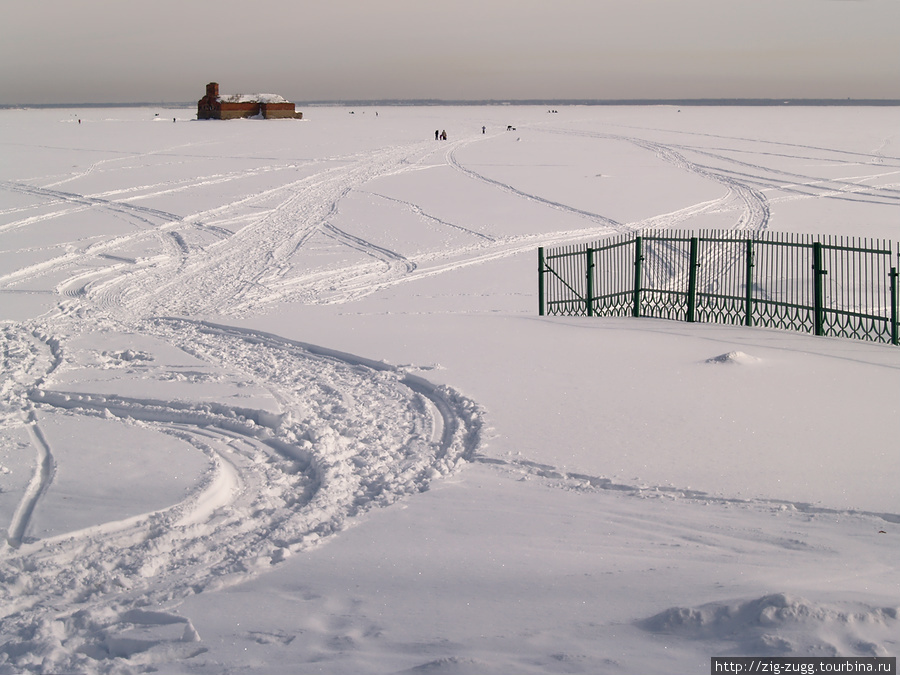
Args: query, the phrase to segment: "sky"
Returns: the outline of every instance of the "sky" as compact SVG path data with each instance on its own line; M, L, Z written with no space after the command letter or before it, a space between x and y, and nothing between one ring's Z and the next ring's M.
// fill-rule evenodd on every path
M170 102L192 102L203 96L206 82L218 81L222 93L278 93L294 101L414 99L468 100L694 98L900 98L900 0L510 0L458 0L449 4L418 0L329 0L323 3L292 0L153 0L42 0L38 2L6 2L0 12L0 104Z

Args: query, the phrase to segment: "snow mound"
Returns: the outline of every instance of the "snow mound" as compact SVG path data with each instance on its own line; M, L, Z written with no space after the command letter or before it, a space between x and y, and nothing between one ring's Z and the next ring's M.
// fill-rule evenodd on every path
M821 656L888 656L885 644L892 644L900 628L900 607L874 607L859 603L821 604L783 593L778 593L751 600L728 603L710 603L695 608L683 607L671 608L636 624L648 632L719 644L710 653L769 655L799 654Z
M759 363L761 359L747 354L740 351L732 351L706 360L705 363L718 364L743 364L743 365Z
M150 354L144 351L131 349L124 349L126 350L112 351L103 351L101 356L113 361L131 362L134 361L153 361L154 357Z

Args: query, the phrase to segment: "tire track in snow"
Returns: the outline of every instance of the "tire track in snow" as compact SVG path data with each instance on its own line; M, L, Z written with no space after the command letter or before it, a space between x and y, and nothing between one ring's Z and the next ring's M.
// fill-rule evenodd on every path
M899 171L889 171L878 174L869 173L832 178L767 167L763 165L739 160L723 153L751 153L755 155L768 155L773 153L725 148L705 149L684 146L678 146L690 152L727 165L715 167L702 165L706 169L725 173L740 181L785 192L794 192L802 196L844 199L874 203L895 204L900 200L900 189L894 184L876 186L864 185L861 181L900 175ZM846 159L814 158L807 157L802 159L850 168L859 164ZM788 155L776 155L793 159L801 159Z
M770 155L783 158L823 161L823 154L828 161L846 164L884 164L887 160L888 166L900 167L900 157L893 155L885 155L882 151L891 145L894 135L884 139L878 148L871 152L864 152L776 140L769 140L756 137L747 137L717 134L682 129L674 130L670 128L638 127L626 125L617 125L626 128L631 128L646 132L661 132L667 135L673 134L732 142L749 143L760 147L774 146L782 152L759 150L744 150L732 147L726 148L730 152L744 152L760 155ZM805 154L799 155L794 152L788 155L786 150L802 150ZM810 156L810 151L821 154ZM691 145L690 150L698 149Z
M31 225L89 208L99 208L134 219L144 226L155 227L161 222L177 222L181 220L180 216L157 209L137 205L122 201L113 201L95 196L89 196L34 186L22 183L5 181L0 183L0 187L13 191L54 200L61 203L74 205L74 208L61 211L55 211L0 225L1 232Z
M770 211L767 199L760 191L726 174L691 162L681 153L666 145L635 139L628 139L634 144L655 152L657 156L679 168L723 184L728 188L728 193L718 206L719 210L727 209L735 197L743 204L738 221L731 229L735 230L756 232L763 231L767 227L770 215ZM697 262L699 267L709 267L715 262L718 269L727 270L742 261L742 255L737 247L720 244L708 244L702 248L702 253ZM660 287L686 288L690 271L686 263L676 271L668 270L667 278L656 278L651 282ZM650 247L645 256L654 261L647 266L650 271L664 269L663 261L671 259L671 254L662 255ZM670 246L662 242L663 249Z
M59 209L2 225L0 231L33 225L47 220L68 216L87 209L99 208L130 221L142 229L130 235L121 235L108 240L89 245L86 250L68 250L62 255L18 269L0 278L4 283L21 283L61 269L75 269L74 276L60 284L59 290L72 286L78 278L87 276L95 278L116 276L121 270L117 268L96 269L95 258L105 256L101 251L157 242L161 246L164 256L169 256L173 264L181 263L190 249L183 234L193 229L212 234L220 240L231 236L233 232L214 224L206 224L202 220L237 207L263 201L284 188L279 188L258 192L224 206L185 216L131 203L126 199L141 199L228 182L271 171L294 170L296 165L270 166L247 172L241 172L192 180L186 185L173 185L169 182L92 195L84 195L41 187L19 182L1 182L0 187L50 200L49 207L57 204L76 205L72 208ZM130 264L162 264L163 260L157 256L149 261L132 260ZM89 267L89 272L78 271L78 267ZM116 195L126 195L120 199L109 199ZM20 210L29 211L37 207L31 206ZM251 219L258 220L260 216L256 215Z
M690 162L686 157L669 146L636 138L624 138L633 144L654 152L657 156L678 168L722 184L728 188L730 194L735 195L743 205L739 219L731 229L744 230L761 231L765 229L769 221L770 213L766 197L759 191L721 172Z
M625 225L608 218L525 193L511 186L483 175L463 166L456 157L457 146L448 153L448 160L454 167L473 178L498 187L513 194L533 200L606 224L610 230L617 232L632 232L652 228L670 228L702 213L731 210L733 202L738 201L740 216L733 229L760 231L767 226L770 214L765 196L757 190L724 174L693 163L671 147L636 137L547 129L540 129L549 133L585 136L593 138L623 140L653 153L664 161L678 168L722 184L727 188L726 194L720 198L682 208L667 214L658 215L638 222ZM682 273L669 269L665 278L653 279L656 285L683 284ZM651 248L646 251L647 257L656 262L646 266L649 273L667 270L661 263L665 260ZM707 249L700 264L708 264L712 256L721 256L723 251ZM608 230L592 236L601 236L612 233Z
M167 313L189 314L202 312L204 307L215 306L218 313L237 313L272 302L298 297L308 299L333 288L336 282L356 273L352 268L318 269L311 273L294 260L297 255L310 252L311 243L329 242L341 249L350 247L385 264L389 275L413 267L398 254L342 232L329 223L339 204L351 191L373 179L407 171L422 157L434 151L431 143L415 143L361 156L311 176L307 176L267 192L264 198L281 200L276 206L229 237L203 249L191 249L182 259L162 261L156 266L94 286L92 300L103 306L119 306L142 314ZM249 201L261 199L259 194L185 218L185 224L226 214Z
M7 534L6 541L12 548L20 548L36 505L51 483L55 470L55 464L50 447L39 428L36 418L31 414L29 429L33 445L37 451L36 456L35 471L13 515Z
M349 301L387 287L530 251L538 242L547 243L548 235L515 237L499 239L427 215L416 205L400 200L383 197L402 204L423 216L481 238L483 243L409 258L340 229L330 221L338 211L339 201L357 187L345 187L316 227L303 230L291 240L282 243L276 250L288 250L293 255L312 245L323 236L367 256L371 261L297 274L282 254L271 255L269 261L274 270L258 276L235 294L239 302L232 304L232 311L240 312L272 302L299 296L306 302L331 304ZM534 195L528 195L509 186L495 182L463 167L454 157L455 149L475 140L457 141L447 155L450 163L463 172L529 199L574 212L602 225L569 232L558 232L551 236L553 243L564 243L609 234L612 221L601 216L550 202ZM290 216L293 208L283 209L282 218ZM403 167L392 173L415 169L412 165Z
M466 234L491 242L496 241L495 237L470 229L458 224L443 220L427 213L419 206L411 202L374 192L367 192L369 194L391 202L397 203L407 208L420 217L445 227L455 229Z
M498 188L515 196L539 203L548 207L576 215L594 222L603 228L602 234L607 234L611 232L617 232L621 233L634 231L630 227L605 216L577 208L522 191L509 184L490 178L463 165L456 156L457 151L472 141L458 142L447 154L448 163L456 170L476 180Z
M316 299L310 301L325 304L334 304L348 302L395 285L410 283L430 277L462 269L466 267L484 264L516 255L533 254L536 247L577 243L599 236L596 228L587 228L582 230L558 231L551 234L524 235L493 240L489 243L465 246L419 255L408 261L416 266L414 271L404 275L391 278L381 274L379 268L361 269L357 267L348 272L329 274L328 279L333 288L318 293Z
M770 201L774 203L807 199L826 199L875 205L896 206L900 203L900 191L895 187L897 183L875 186L866 185L863 181L900 176L900 172L891 172L880 174L867 174L834 179L785 174L783 179L734 170L717 169L749 185L753 185L763 191L773 190L785 194Z
M385 263L393 276L395 269L400 275L412 273L416 268L416 264L399 254L383 247L374 244L340 229L328 221L321 226L327 236L376 259Z
M154 230L131 235L120 236L90 244L80 250L68 250L63 254L29 265L24 266L0 276L0 284L9 285L21 284L39 278L45 274L71 270L73 275L58 284L56 290L61 293L81 279L92 277L100 277L118 274L126 267L139 267L149 264L154 264L154 260L130 260L106 252L118 250L121 246L139 241L151 240L160 244L164 252L160 257L181 259L184 250L183 239L180 244L176 237L163 235ZM96 262L108 259L112 264L101 268L96 267Z
M374 178L420 169L416 161L436 151L431 143L420 143L344 159L344 164L282 186L161 225L154 230L99 243L85 251L73 251L14 273L7 283L18 283L53 270L72 270L71 276L57 286L59 291L115 312L124 309L137 315L152 313L204 313L204 307L215 306L217 312L238 315L278 301L343 302L388 286L524 252L539 239L514 237L498 240L475 232L484 242L412 259L338 228L332 221L343 198ZM191 228L210 229L209 221L226 222L230 214L253 203L278 202L236 232L218 231L219 240L205 247L192 246L186 236ZM110 260L114 250L152 236L165 251L161 256L133 261ZM336 253L350 249L366 256L364 261L340 265L316 264L324 244ZM602 227L556 234L553 241L566 242L609 233L608 221L599 216ZM100 257L115 263L101 268L86 263ZM598 223L596 214L580 214ZM539 197L521 194L530 200L543 201ZM420 269L420 262L429 264L427 269ZM456 147L472 141L457 142Z
M851 509L838 509L812 505L808 503L770 498L733 498L718 496L699 490L668 485L634 485L616 482L607 477L568 471L562 468L527 460L509 460L476 456L472 461L493 466L510 473L544 480L553 488L585 492L598 491L613 491L639 498L673 498L697 501L707 504L737 504L770 507L780 510L786 507L803 513L827 515L844 515L873 517L894 524L900 524L900 513L880 512Z
M0 276L0 285L20 285L47 275L71 270L72 276L57 284L56 291L70 296L85 294L88 281L78 285L82 280L102 278L120 274L129 266L140 267L154 261L118 256L114 252L128 246L159 246L163 257L179 257L185 246L177 232L166 234L167 229L178 225L182 220L181 216L157 209L139 206L125 202L115 202L95 197L57 191L24 184L7 182L0 185L10 189L65 203L74 203L82 205L72 209L56 210L0 226L0 231L23 227L93 208L99 208L124 219L140 229L130 234L122 234L93 242L89 238L81 249L74 245L67 245L65 252L29 265L25 265ZM113 265L97 266L107 260Z
M771 215L767 199L763 193L749 184L734 177L728 172L692 162L672 146L634 136L545 128L544 132L569 136L582 136L590 138L623 141L653 153L661 160L677 168L725 186L728 192L721 198L693 205L665 214L660 214L629 225L635 231L654 228L670 229L702 213L737 210L740 215L731 229L758 232L766 229ZM662 255L655 247L648 247L645 252L648 263L645 267L652 283L659 288L685 287L688 273L686 265L675 267L667 264L671 254ZM741 256L730 247L716 246L704 246L703 254L698 262L700 266L708 266L713 260L725 258L720 264L727 266L738 263ZM655 242L661 249L671 249L673 245L666 242Z
M735 197L743 205L737 210L741 214L732 229L762 230L766 228L770 215L766 197L760 192L723 172L691 162L673 146L652 141L635 136L570 130L551 128L540 128L542 132L567 136L578 136L602 140L614 140L626 142L653 153L662 160L680 169L724 185L728 189L728 193L721 201L707 202L701 212L714 206L719 210L726 210L726 204ZM662 217L666 219L666 226L670 227L694 215L699 205L695 205L674 212L629 224L630 231L643 229L649 225L656 226Z
M24 537L28 518L19 516L9 538L20 546L0 552L0 634L11 637L5 648L12 653L40 653L54 643L58 670L76 670L85 652L97 659L109 658L110 640L128 629L130 613L149 605L166 609L185 596L233 584L264 571L298 551L312 547L350 525L358 514L428 488L431 479L453 472L472 455L481 437L481 411L470 401L446 388L387 364L261 332L181 319L156 319L136 328L213 364L223 364L273 393L282 404L279 412L235 408L223 403L155 400L71 393L36 387L29 396L35 407L51 414L106 416L111 424L138 423L185 440L209 457L211 467L195 491L182 503L154 512L33 542ZM40 488L33 489L30 509L39 501ZM59 623L59 617L76 615L82 619Z

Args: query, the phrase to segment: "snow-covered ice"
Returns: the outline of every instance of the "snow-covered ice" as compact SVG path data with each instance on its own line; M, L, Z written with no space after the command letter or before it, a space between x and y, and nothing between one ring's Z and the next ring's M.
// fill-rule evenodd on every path
M771 330L635 319L537 317L536 249L652 227L745 229L899 238L900 163L895 109L872 107L599 107L431 107L311 107L301 120L195 121L192 109L0 110L0 343L0 520L7 534L0 555L0 673L704 673L714 655L896 656L900 632L898 386L900 351L896 347Z

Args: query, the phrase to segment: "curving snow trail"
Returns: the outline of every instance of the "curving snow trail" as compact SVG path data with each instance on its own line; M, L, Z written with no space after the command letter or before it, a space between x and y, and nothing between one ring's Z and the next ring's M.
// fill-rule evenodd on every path
M60 306L28 328L7 327L4 332L3 425L27 430L36 454L35 469L7 529L7 545L0 553L0 634L9 637L5 649L22 668L32 669L26 654L43 654L41 661L61 670L78 670L103 659L141 654L157 642L135 645L125 637L138 626L179 624L185 635L165 643L193 654L196 638L190 623L168 614L136 617L143 606L163 606L185 596L245 580L347 527L358 514L428 488L429 481L453 471L474 453L481 435L481 413L475 404L450 390L391 366L258 332L179 318L147 318L155 315L242 314L282 300L332 301L407 277L417 265L400 254L342 229L332 221L343 198L375 178L403 172L433 152L432 144L419 143L353 157L323 171L185 218L122 201L13 184L4 187L53 202L42 220L70 217L76 209L100 208L126 215L141 226L134 232L95 241L7 273L0 281L7 285L31 283L51 272L59 275ZM31 535L33 515L54 479L54 449L41 432L40 418L53 415L102 417L112 424L137 425L178 439L206 457L207 467L184 500L157 510L43 538ZM244 386L267 392L277 404L277 411L204 398L155 398L124 393L69 391L62 383L74 363L72 342L87 331L131 333L177 349L216 372L236 373ZM156 377L151 352L116 357L146 363L143 381ZM129 247L140 250L155 242L159 253L147 259L118 254ZM24 218L8 224L6 230L33 227L39 220ZM241 215L248 205L266 205L254 219ZM167 190L164 184L141 188L159 195ZM325 248L324 265L316 257Z
M419 143L347 160L342 166L333 167L267 191L264 196L270 205L266 211L226 238L198 246L185 243L191 238L183 235L209 218L225 219L251 198L246 198L204 213L186 217L170 232L183 242L180 253L129 275L116 276L94 285L89 291L98 305L116 307L140 314L155 313L197 314L207 307L216 307L219 313L240 313L278 301L313 299L340 284L348 275L344 265L327 264L308 274L304 256L310 247L337 242L338 250L349 247L362 254L365 259L355 267L365 269L368 265L381 274L400 262L400 274L415 269L397 254L343 232L329 222L342 200L353 190L376 178L402 172L431 152L431 144Z
M279 413L204 402L141 399L105 394L77 394L42 386L31 389L28 399L45 414L101 415L176 436L207 456L210 467L186 500L165 509L41 540L26 538L30 513L48 483L52 462L49 446L34 423L32 430L46 451L38 473L23 499L8 537L12 546L0 552L0 575L6 582L0 590L0 634L22 636L7 643L15 651L41 650L42 642L38 637L73 605L88 622L67 621L56 633L67 656L60 665L77 669L80 653L95 653L110 646L96 644L97 622L103 622L103 633L115 632L123 617L149 603L155 605L241 581L347 527L352 518L369 509L426 489L430 480L453 471L473 453L480 439L480 412L476 405L451 391L387 365L253 331L178 319L155 319L138 328L211 364L226 364L278 398Z

